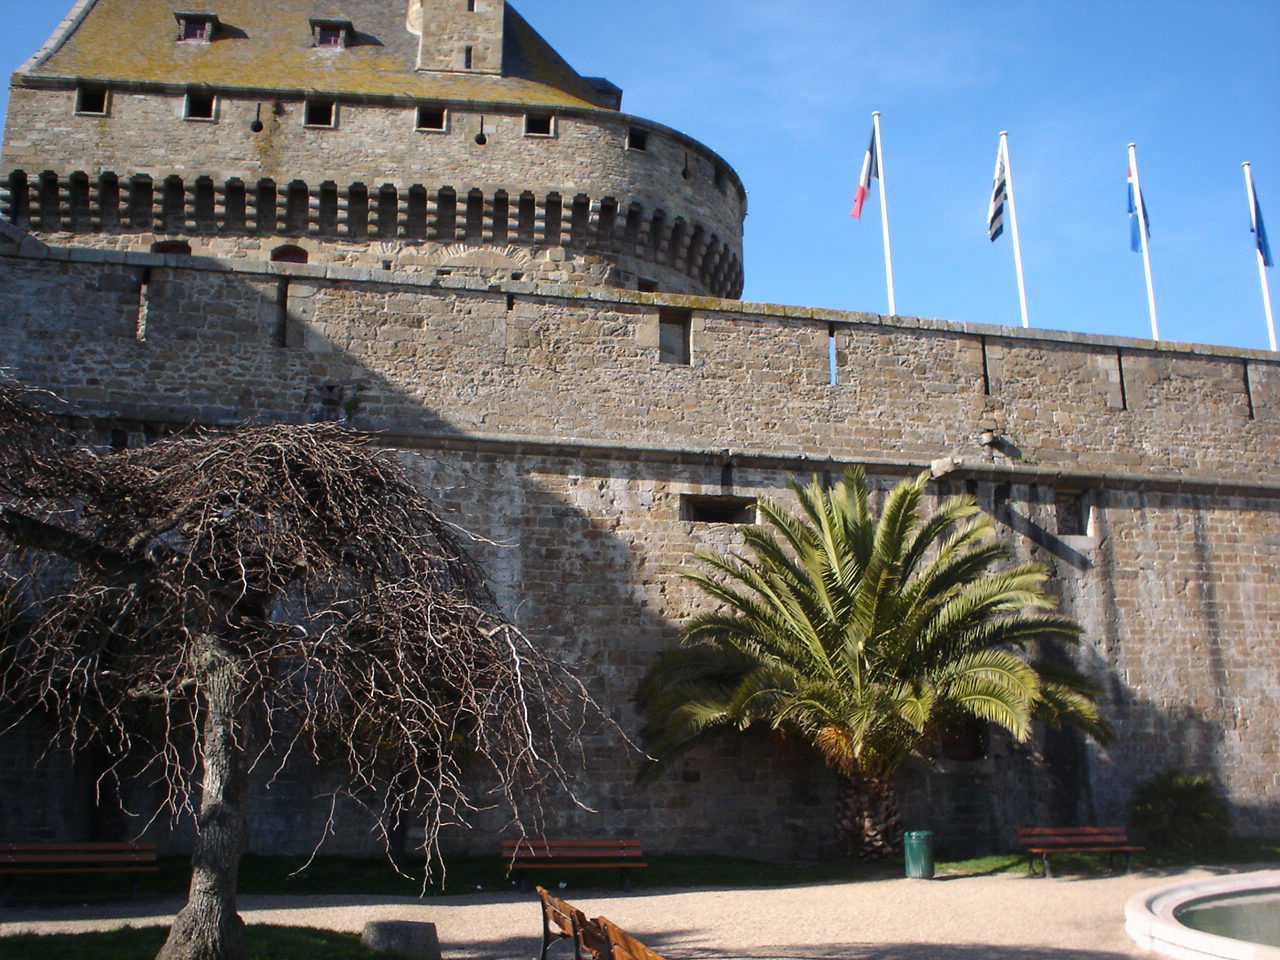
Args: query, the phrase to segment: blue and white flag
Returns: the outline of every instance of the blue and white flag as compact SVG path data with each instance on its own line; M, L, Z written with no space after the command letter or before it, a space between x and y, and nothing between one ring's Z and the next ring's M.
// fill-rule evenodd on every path
M995 169L992 194L990 202L987 222L989 237L992 243L1001 236L1004 230L1005 207L1008 193L1008 180L1003 141L998 149Z
M1135 252L1142 252L1142 241L1141 232L1144 223L1148 240L1150 237L1150 222L1145 203L1145 198L1141 196L1140 188L1136 187L1133 171L1131 167L1128 172L1128 210L1130 221L1130 241L1131 249ZM1141 206L1141 217L1137 214Z
M1273 266L1273 262L1258 199L1254 192L1253 223L1251 230L1256 236L1256 244L1263 263L1268 268Z

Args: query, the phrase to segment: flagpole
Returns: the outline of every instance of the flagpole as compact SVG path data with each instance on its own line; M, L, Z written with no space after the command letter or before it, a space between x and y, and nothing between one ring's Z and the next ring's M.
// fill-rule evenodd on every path
M885 168L883 158L882 140L880 128L880 111L873 111L874 138L876 145L880 202L889 315L897 316L892 263L885 180Z
M1268 329L1271 351L1277 351L1277 337L1266 270L1266 264L1262 249L1262 243L1255 244L1265 313ZM1255 236L1260 237L1257 215L1258 208L1250 162L1243 162L1243 168L1248 196L1251 222Z
M1024 328L1030 328L1020 243L1020 239L1014 194L1014 184L1008 147L1008 132L1003 130L1000 134L1000 147L1004 163L1012 236L1022 322Z
M1139 235L1144 266L1153 340L1160 340L1149 251L1149 242L1146 215L1136 156L1136 144L1131 142L1128 146L1129 165L1134 185L1136 214L1139 220Z

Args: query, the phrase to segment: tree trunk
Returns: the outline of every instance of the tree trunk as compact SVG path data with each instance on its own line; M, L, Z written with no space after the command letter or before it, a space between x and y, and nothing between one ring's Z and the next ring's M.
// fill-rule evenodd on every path
M881 779L841 776L838 793L836 815L838 836L848 854L861 859L882 859L901 853L903 832L895 789L890 779Z
M197 639L196 670L203 705L202 738L203 781L188 901L175 918L167 941L156 960L246 960L243 922L235 909L239 863L248 838L244 814L246 779L244 751L237 735L242 685L235 658L219 639L207 635Z

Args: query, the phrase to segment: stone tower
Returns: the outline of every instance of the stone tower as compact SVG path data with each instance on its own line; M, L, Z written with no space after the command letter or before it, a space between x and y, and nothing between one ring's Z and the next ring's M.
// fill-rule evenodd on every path
M422 274L469 275L491 280L540 279L588 285L733 297L741 292L745 192L733 170L711 150L675 130L620 113L621 91L605 80L580 76L504 0L354 0L341 4L303 0L218 0L194 13L188 3L81 0L42 49L14 74L0 181L0 217L37 235L72 235L78 245L344 265Z

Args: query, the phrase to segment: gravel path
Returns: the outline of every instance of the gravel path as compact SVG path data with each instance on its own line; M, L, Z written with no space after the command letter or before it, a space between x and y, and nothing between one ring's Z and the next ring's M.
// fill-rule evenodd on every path
M764 890L654 890L615 896L559 891L589 916L607 916L673 960L1114 960L1142 956L1123 931L1124 901L1144 889L1222 871L1144 871L1125 876L1030 879L1017 875L841 883ZM358 933L366 921L392 919L435 922L446 960L530 960L538 956L540 916L535 895L513 893L419 900L381 897L242 897L241 911L247 922L310 926ZM165 923L180 904L171 900L4 911L0 915L0 934L70 932ZM572 956L562 948L553 957Z

